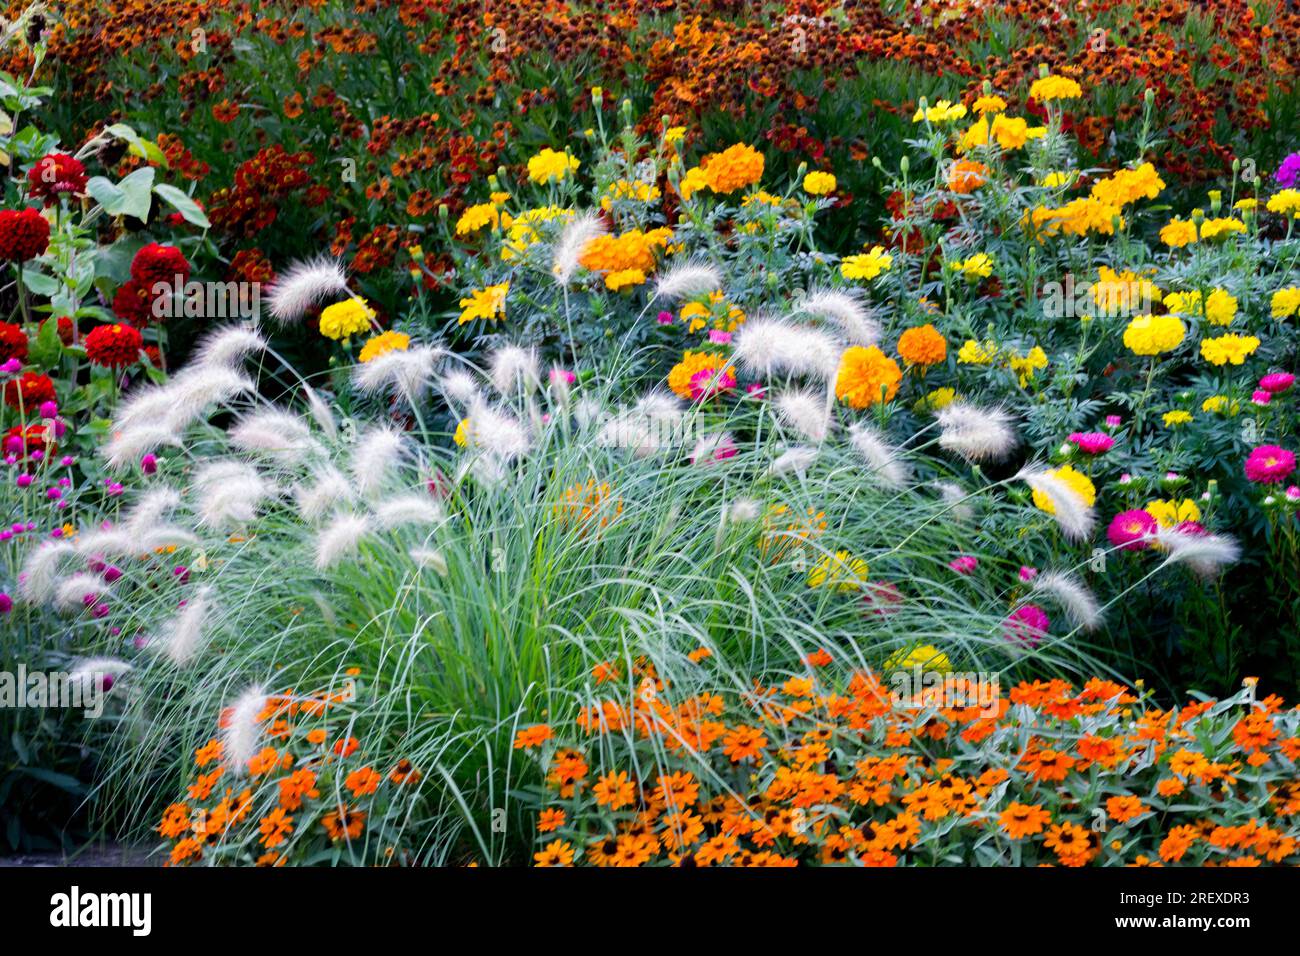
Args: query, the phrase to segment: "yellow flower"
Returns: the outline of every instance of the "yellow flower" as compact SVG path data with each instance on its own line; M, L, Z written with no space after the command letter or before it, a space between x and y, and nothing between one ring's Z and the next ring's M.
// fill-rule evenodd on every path
M470 292L470 297L460 299L459 304L462 309L459 319L461 325L476 319L490 321L505 317L506 298L509 288L509 281Z
M469 440L471 423L469 418L463 418L459 422L454 433L453 438L455 444L461 447L467 447Z
M1201 406L1202 412L1236 415L1240 407L1238 402L1229 400L1228 396L1220 395L1215 395L1204 400Z
M605 284L611 291L618 291L624 288L644 284L647 275L639 268L629 268L608 273L605 278Z
M996 343L991 340L987 340L982 344L974 340L967 340L958 351L958 362L962 364L983 365L989 364L996 356L998 351Z
M1084 236L1091 230L1104 235L1113 235L1116 218L1123 224L1120 207L1108 204L1092 196L1075 199L1052 212L1061 231L1071 235Z
M974 111L982 115L990 113L1000 113L1006 110L1007 103L1002 97L995 95L983 95L975 100L972 107Z
M320 314L319 328L322 335L335 340L347 340L353 335L360 333L369 329L376 314L364 298L354 296L326 307Z
M999 114L993 118L990 130L993 137L1002 149L1007 150L1021 149L1028 140L1042 137L1047 131L1042 127L1029 127L1025 119L1018 117L1008 117L1004 114Z
M1009 360L1009 364L1012 371L1018 375L1020 387L1024 388L1028 380L1033 377L1035 371L1045 368L1048 364L1048 357L1041 347L1035 346L1023 357L1013 353Z
M628 270L640 270L646 276L655 269L655 250L666 245L671 236L671 230L665 227L646 232L636 229L617 235L608 234L595 237L584 246L579 256L580 265L592 271L607 272L622 272Z
M1231 218L1206 219L1201 225L1200 234L1201 239L1208 240L1224 237L1232 234L1246 233L1246 226L1241 220Z
M664 136L665 143L675 145L683 142L687 129L683 126L673 126L666 129Z
M1208 296L1205 303L1205 318L1213 325L1225 326L1230 324L1235 317L1238 307L1238 300L1222 288L1216 288Z
M684 200L689 200L694 193L709 186L708 177L700 167L690 167L679 182L678 191Z
M1096 499L1096 487L1088 476L1069 465L1064 465L1058 468L1050 470L1045 474L1060 481L1072 490L1089 507L1094 506ZM1053 515L1057 512L1051 497L1042 491L1034 490L1032 494L1033 502L1040 510Z
M670 370L667 381L670 390L683 399L692 400L691 381L693 377L703 370L714 371L721 369L727 364L724 356L718 353L685 351L681 361Z
M836 177L830 173L818 171L814 171L807 174L803 181L803 189L811 195L818 196L826 195L835 191L837 187Z
M913 407L917 413L934 412L942 409L958 399L958 395L952 387L941 387L933 390L916 402Z
M1030 96L1039 102L1044 103L1055 100L1076 99L1082 97L1082 88L1077 82L1066 77L1049 75L1035 80L1030 89Z
M808 587L813 588L825 587L833 590L844 591L858 590L867 580L869 568L866 562L860 558L853 556L846 550L839 550L833 555L823 555L809 571L807 578Z
M1256 336L1230 334L1226 334L1216 338L1202 340L1200 350L1201 356L1213 365L1220 366L1230 363L1234 365L1241 365L1246 357L1253 353L1261 343Z
M1191 413L1184 410L1173 410L1165 413L1162 417L1162 421L1165 426L1169 428L1176 428L1192 421L1193 417Z
M1097 181L1091 189L1091 194L1105 204L1122 207L1142 198L1155 199L1166 186L1151 163L1147 162L1132 170L1120 169L1107 178Z
M1300 190L1293 188L1288 188L1282 190L1274 195L1266 203L1266 210L1282 215L1293 215L1300 218Z
M991 256L982 252L973 255L963 261L949 262L949 267L964 274L967 279L972 281L981 278L986 278L992 275L994 261Z
M952 669L949 658L935 647L930 645L917 645L905 651L900 650L889 658L883 668L884 672L913 669L920 666L923 670L947 673Z
M711 191L718 194L727 194L752 185L761 179L765 163L764 156L752 147L742 143L738 143L719 153L706 156L700 163L700 168Z
M646 203L652 202L660 198L661 194L659 188L652 183L647 183L640 180L630 180L621 179L607 187L605 195L600 200L602 209L609 211L615 201L628 200Z
M1186 333L1186 326L1176 315L1147 315L1137 317L1130 321L1123 335L1123 344L1135 354L1142 356L1153 356L1171 351L1181 345Z
M1099 271L1099 281L1092 286L1092 293L1095 304L1107 315L1114 316L1127 313L1137 308L1139 304L1159 299L1162 291L1148 278L1129 270L1119 273L1106 266L1100 266Z
M1072 184L1077 178L1078 172L1071 170L1069 171L1054 171L1045 176L1041 185L1047 188L1055 188Z
M1271 314L1273 318L1286 318L1300 311L1300 285L1276 290L1271 297Z
M895 361L887 356L876 346L852 346L844 351L837 373L835 388L835 395L851 407L860 409L869 407L879 402L892 400L896 394L901 380L901 371Z
M359 353L359 359L360 363L366 363L378 357L394 351L407 351L410 343L409 335L395 331L386 331L371 337L365 342Z
M866 253L847 256L841 261L841 273L844 278L852 280L870 280L875 278L883 272L888 270L892 264L893 257L885 252L882 246L877 245L873 247Z
M1196 242L1197 238L1196 225L1189 220L1173 219L1160 230L1159 237L1164 244L1172 248L1178 248Z
M1149 501L1144 507L1145 511L1153 517L1162 528L1171 528L1185 521L1195 522L1200 520L1202 514L1194 500L1187 498L1180 500L1174 499Z
M527 165L529 176L534 183L541 184L563 181L569 174L576 172L580 165L580 161L564 152L559 152L547 147L529 159Z
M921 122L923 119L931 123L940 123L954 121L965 116L967 112L966 107L960 103L953 103L947 100L941 99L931 106L923 110L918 108L913 117L913 122Z
M478 231L486 226L497 227L500 221L500 214L496 206L490 203L468 206L458 220L455 227L455 233L459 236L467 235Z

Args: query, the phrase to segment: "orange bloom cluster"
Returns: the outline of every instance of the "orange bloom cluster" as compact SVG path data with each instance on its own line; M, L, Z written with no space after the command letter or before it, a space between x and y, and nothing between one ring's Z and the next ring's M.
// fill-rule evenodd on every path
M742 693L671 694L651 661L637 660L625 682L614 664L599 666L596 687L623 687L581 710L570 729L530 728L524 746L541 760L549 796L539 808L539 865L644 866L932 865L938 863L1049 865L1256 865L1300 862L1300 712L1271 697L1258 703L1248 694L1163 711L1123 685L1093 678L1080 689L1062 680L1023 682L1008 691L953 674L947 683L909 697L862 670L838 679L825 675L832 657L820 651L808 659L808 672ZM1270 796L1261 805L1256 774Z

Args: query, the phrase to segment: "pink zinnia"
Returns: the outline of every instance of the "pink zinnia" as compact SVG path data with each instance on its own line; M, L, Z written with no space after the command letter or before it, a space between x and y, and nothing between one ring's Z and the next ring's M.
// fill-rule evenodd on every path
M1084 453L1090 455L1097 455L1102 454L1111 449L1115 442L1114 438L1104 433L1098 432L1090 432L1086 433L1076 432L1068 435L1068 440L1073 443Z
M734 389L737 384L732 369L728 368L721 371L713 369L702 369L693 375L689 382L691 397L696 401L704 400Z
M1118 415L1112 414L1105 417L1105 423L1107 427L1118 428L1122 423L1122 417Z
M1142 550L1147 547L1149 538L1158 530L1158 524L1155 518L1145 510L1134 509L1118 513L1110 523L1107 533L1110 543L1116 547L1125 550Z
M1019 570L1019 577L1022 582L1026 582L1030 581L1037 576L1038 570L1031 566L1021 566Z
M1259 388L1252 393L1252 402L1257 405L1264 406L1270 403L1272 396L1270 392Z
M1269 484L1281 482L1295 470L1296 461L1293 453L1276 445L1266 445L1255 448L1249 455L1245 463L1245 475L1252 482Z
M966 555L957 558L949 563L949 568L960 574L967 575L972 573L978 567L978 559L972 556Z
M709 332L708 338L711 343L718 344L730 344L733 338L732 333L722 330L714 329Z
M1038 645L1047 634L1050 626L1050 618L1039 606L1029 604L1015 609L1004 621L1004 638L1033 647Z
M1287 391L1294 385L1295 375L1288 373L1271 373L1260 378L1259 384L1262 389L1273 394L1279 394Z

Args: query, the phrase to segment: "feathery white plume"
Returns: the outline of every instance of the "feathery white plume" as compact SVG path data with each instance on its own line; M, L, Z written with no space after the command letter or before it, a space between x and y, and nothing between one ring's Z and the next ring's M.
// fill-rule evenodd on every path
M691 260L674 266L661 274L655 283L654 297L672 300L679 300L709 293L722 287L722 277L720 271L708 262Z
M444 518L442 508L425 494L415 493L390 498L377 508L375 513L380 525L386 528L420 524L436 524Z
M962 521L968 521L974 518L974 510L969 501L969 496L965 489L953 482L945 481L936 481L931 484L939 491L941 497L949 509L952 515Z
M849 427L849 445L857 452L884 485L897 489L904 487L909 480L910 470L900 457L897 449L890 445L876 429L868 425L859 423Z
M447 576L449 568L445 557L441 551L433 549L415 548L410 551L409 555L416 564L423 568L430 568L443 577Z
M307 402L309 412L313 419L330 440L337 439L338 431L333 412L330 407L321 397L317 391L309 386L304 386L304 396Z
M100 598L110 593L110 587L100 575L83 572L72 575L60 582L55 591L54 605L57 610L64 611L79 610L96 602Z
M113 431L128 431L144 426L159 427L173 407L174 393L163 386L150 386L135 389L129 397L118 406L113 421Z
M503 410L493 408L480 398L471 403L469 414L473 427L470 431L470 441L476 447L499 459L504 464L527 453L531 445L531 439L525 426L516 418Z
M181 494L174 488L162 486L153 488L141 495L127 514L124 523L133 533L140 533L170 515L182 502Z
M131 533L126 525L89 530L78 535L75 545L78 554L89 557L108 558L133 555L141 551L136 535Z
M180 667L186 666L193 660L206 637L207 616L211 599L211 588L205 586L192 595L172 618L162 632L162 641L149 646L155 647L173 663Z
M584 429L595 423L604 419L606 412L599 400L590 396L583 396L574 404L574 418L579 427Z
M66 541L57 540L42 543L31 551L24 562L23 569L19 576L19 594L27 602L33 604L44 604L49 600L54 591L61 563L76 553L74 546Z
M190 361L200 364L234 367L238 365L250 354L261 351L266 348L267 342L256 328L247 324L233 324L221 328L207 335L197 346Z
M659 429L643 416L632 413L625 413L612 417L603 423L596 437L597 444L603 447L617 447L631 450L636 457L645 458L663 449L663 444L658 433Z
M296 414L274 408L257 411L245 416L229 429L228 436L231 445L243 451L266 454L283 461L290 462L298 460L313 445L310 429L305 420Z
M660 390L652 390L641 397L634 407L634 412L653 422L669 424L675 424L681 421L685 413L680 399L674 395Z
M748 523L756 520L762 515L762 504L756 500L751 498L739 498L731 503L728 513L728 520L736 524Z
M352 500L352 486L340 472L331 466L325 466L314 473L314 482L309 485L300 485L295 488L294 495L298 504L300 514L308 521L314 521L322 516L337 503Z
M772 475L779 476L794 473L801 475L805 474L818 456L818 449L810 447L799 446L790 449L778 457L769 468Z
M333 516L330 522L316 537L315 556L315 565L318 570L325 570L356 551L365 535L370 529L370 520L366 515L340 513Z
M478 386L472 374L462 369L456 369L443 376L438 384L447 401L467 405L477 397L479 392Z
M702 436L696 443L689 455L689 459L693 464L706 465L717 463L720 453L730 450L734 455L735 447L733 436L727 432L719 432Z
M102 447L102 454L109 467L116 470L139 462L144 455L153 452L163 445L181 447L181 439L172 429L161 426L138 425L133 427L114 432L110 438Z
M1019 472L1016 477L1026 482L1031 489L1047 497L1053 506L1054 516L1064 535L1070 540L1082 540L1092 532L1095 516L1091 506L1067 483L1046 469L1027 467Z
M186 529L173 524L163 524L150 527L139 532L135 539L136 545L141 553L146 553L160 548L177 547L184 545L192 545L198 541L198 537Z
M554 247L552 265L552 271L559 284L568 285L579 265L579 260L586 245L593 239L607 232L607 227L600 217L591 213L575 217L565 225Z
M264 687L255 685L248 688L238 697L230 708L221 736L222 752L222 763L234 776L247 775L249 762L257 753L261 735L258 718L266 707L267 697Z
M1092 592L1074 576L1060 572L1052 571L1039 574L1033 578L1032 589L1036 592L1051 595L1064 609L1075 624L1085 630L1092 631L1100 625L1102 620L1102 611Z
M489 378L495 388L503 395L508 396L520 391L531 392L540 386L540 375L537 351L514 345L506 345L495 350L489 358Z
M434 368L444 355L444 350L429 346L420 346L405 350L392 350L357 366L352 375L353 383L360 391L371 394L394 389L410 404L415 404L423 394L434 372Z
M831 423L826 404L822 396L806 390L797 390L783 393L777 399L775 404L779 418L788 426L798 432L808 440L819 443L825 440Z
M114 658L100 656L80 659L69 672L69 682L80 685L83 694L93 694L101 691L106 692L126 673L132 669L131 665L124 661Z
M261 502L272 494L272 487L257 469L246 463L234 461L217 461L204 466L195 474L194 485L199 497L195 510L202 524L214 528L246 524L254 520Z
M506 463L496 455L489 452L472 456L458 470L457 478L458 482L468 475L481 486L488 489L494 489L503 485L507 477Z
M241 394L253 393L255 387L251 380L242 374L229 368L215 365L196 365L183 371L173 378L168 389L172 396L171 406L161 424L173 432L180 433L211 406L225 403Z
M1165 549L1168 563L1185 563L1203 577L1210 577L1218 573L1222 566L1234 563L1240 558L1241 551L1236 541L1226 536L1191 533L1170 529L1157 530L1155 537L1157 545Z
M272 316L283 325L300 320L313 307L327 298L334 298L348 293L347 278L340 262L335 258L322 256L308 261L296 262L275 279L268 291L268 308Z
M351 457L351 470L358 489L363 495L368 495L380 489L391 471L399 461L405 446L402 434L394 428L386 425L371 427L357 442Z
M851 344L859 346L869 346L878 343L881 333L880 323L874 318L858 296L836 290L822 289L810 291L800 302L800 311L836 323Z
M741 367L766 379L780 374L801 375L828 378L837 370L842 349L840 343L824 331L776 319L756 318L748 321L741 327L734 341L734 357Z
M1018 445L1018 439L1011 425L1011 418L1005 411L995 408L977 408L961 402L954 402L939 410L936 416L941 429L939 445L970 460L1002 460Z

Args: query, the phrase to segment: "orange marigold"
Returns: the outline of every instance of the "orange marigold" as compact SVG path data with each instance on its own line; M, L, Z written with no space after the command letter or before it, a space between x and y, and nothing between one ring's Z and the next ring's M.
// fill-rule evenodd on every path
M981 186L987 181L988 167L980 162L971 160L961 159L956 161L949 167L947 177L948 188L953 192L961 194L969 194Z
M946 339L929 323L921 326L908 329L902 333L898 343L898 354L910 365L928 366L940 363L946 358Z
M836 377L835 392L837 397L852 407L860 409L869 407L879 402L892 400L896 395L901 379L901 371L895 361L887 356L876 346L853 346L844 351Z
M721 152L707 156L700 162L700 169L707 184L714 193L726 194L748 187L761 179L764 170L765 160L763 155L746 144L738 143Z

